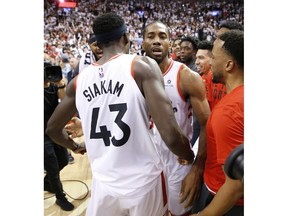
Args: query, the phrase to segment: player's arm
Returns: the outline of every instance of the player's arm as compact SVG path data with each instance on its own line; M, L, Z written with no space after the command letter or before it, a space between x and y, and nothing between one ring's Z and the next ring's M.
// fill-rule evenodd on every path
M176 121L170 101L165 91L164 86L163 77L159 67L155 60L148 57L139 57L135 62L134 67L135 79L142 93L146 99L147 105L154 122L156 125L163 140L171 151L178 156L182 158L190 161L194 159L194 153L190 148L189 141L185 135L182 132L179 126Z
M62 101L65 96L66 92L65 94L66 90L66 85L65 78L64 78L58 82L55 83L58 87L57 95L58 93L58 98Z
M226 174L226 179L224 184L221 187L211 202L206 208L196 215L201 216L222 216L234 206L238 200L244 196L244 186L243 182L240 181L242 180L236 180L229 178ZM222 166L224 173L224 166Z
M206 98L206 94L205 85L202 79L199 74L190 70L186 65L180 73L180 88L184 96L190 99L190 102L194 112L193 113L196 117L197 121L199 122L200 128L199 140L198 151L197 155L190 171L185 178L182 183L181 194L182 192L181 201L182 203L186 198L185 205L186 207L193 204L194 201L199 197L203 180L203 174L205 165L206 157L206 123L210 114L210 110L208 102Z
M209 104L206 97L206 92L205 85L200 75L196 72L192 71L187 67L185 66L183 70L181 71L180 76L180 87L183 94L190 99L190 102L200 126L199 147L196 159L202 164L206 159L206 123L210 114L210 109Z
M70 149L76 153L83 153L84 150L85 152L85 147L81 147L71 139L69 138L68 134L64 128L67 123L74 115L77 112L75 104L75 97L74 82L74 78L68 85L66 90L66 94L64 98L54 111L47 124L46 134L56 143L66 148Z

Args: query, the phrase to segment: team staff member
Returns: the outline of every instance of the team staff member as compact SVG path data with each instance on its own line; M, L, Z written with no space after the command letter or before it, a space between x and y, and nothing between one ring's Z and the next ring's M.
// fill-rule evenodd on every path
M208 119L206 128L207 138L207 156L204 173L204 180L205 184L203 184L201 194L199 201L192 212L201 211L192 216L223 216L244 216L244 209L243 205L244 201L244 186L241 180L234 180L227 176L224 171L224 165L227 158L236 147L244 143L244 35L243 31L237 30L230 30L218 36L214 43L212 53L211 68L215 82L225 84L227 89L227 95L221 99L217 105L213 109Z
M69 121L77 110L81 118L87 152L93 175L91 197L86 214L96 216L110 215L117 216L123 215L138 216L160 216L167 215L167 200L160 158L155 148L154 140L150 126L149 116L151 115L163 139L171 151L183 159L193 161L194 153L190 148L188 139L181 130L176 121L170 101L165 91L161 72L156 62L148 57L123 54L128 52L129 40L123 18L113 13L108 13L96 17L93 23L93 30L99 46L103 51L103 55L99 61L85 69L75 78L68 85L65 98L57 108L48 123L47 132L54 141L77 152L82 152L83 148L71 140L64 128L65 122Z
M60 100L64 99L66 87L64 79L55 82L51 82L48 78L50 76L44 76L44 168L46 172L44 179L44 190L55 194L56 198L56 204L61 207L64 211L70 211L74 209L74 205L67 200L65 193L64 194L60 176L60 172L68 163L68 154L67 149L63 147L56 144L45 132L47 127L47 123L49 119L59 103L59 98ZM48 68L52 68L50 63L44 63L44 74L47 74ZM59 65L60 74L61 73L61 69Z
M197 68L197 71L201 76L205 84L206 88L206 96L208 100L210 108L211 111L220 100L221 98L225 96L226 92L226 86L220 83L214 83L212 74L210 62L212 57L212 53L213 43L209 41L205 40L199 42L198 46L198 50L196 54L196 59L195 64Z

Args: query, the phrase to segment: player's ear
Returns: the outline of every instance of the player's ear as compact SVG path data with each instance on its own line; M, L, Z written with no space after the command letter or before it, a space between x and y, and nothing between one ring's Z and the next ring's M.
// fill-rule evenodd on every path
M126 46L128 42L130 46L129 33L125 33L125 34L123 35L125 44Z
M226 63L226 71L231 71L233 69L234 65L234 61L230 60L229 59Z
M126 32L123 36L123 40L125 45L125 53L129 54L127 53L129 53L130 45L131 41L129 40L129 36Z
M170 38L169 43L169 47L172 52L172 50L173 42Z

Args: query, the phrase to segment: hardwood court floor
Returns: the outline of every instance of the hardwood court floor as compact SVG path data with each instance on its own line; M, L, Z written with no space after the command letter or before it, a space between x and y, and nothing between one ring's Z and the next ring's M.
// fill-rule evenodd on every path
M92 176L87 154L83 155L77 154L72 153L75 160L75 164L69 164L61 171L60 175L62 182L64 191L69 195L65 195L69 201L72 202L75 207L73 211L63 211L59 206L55 204L56 199L54 195L48 192L44 191L44 216L85 216L87 206L90 198L91 190ZM195 154L197 154L198 146L198 139L193 149ZM88 192L86 187L83 183L87 184ZM84 182L82 183L78 181Z
M82 155L78 154L75 154L71 153L75 159L75 164L69 164L61 171L60 175L61 181L62 179L63 188L66 193L66 197L75 207L73 211L63 211L59 206L55 204L56 198L54 194L44 191L44 216L85 216L87 205L90 198L92 177L91 171L88 159L86 154Z

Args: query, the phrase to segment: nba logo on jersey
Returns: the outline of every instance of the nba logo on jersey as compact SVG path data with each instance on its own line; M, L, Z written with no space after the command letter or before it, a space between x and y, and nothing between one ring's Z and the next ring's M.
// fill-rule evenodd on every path
M98 73L99 71L99 77L102 78L104 77L103 68L99 68Z

